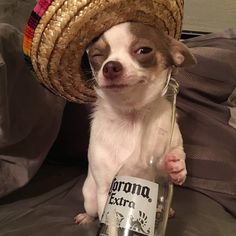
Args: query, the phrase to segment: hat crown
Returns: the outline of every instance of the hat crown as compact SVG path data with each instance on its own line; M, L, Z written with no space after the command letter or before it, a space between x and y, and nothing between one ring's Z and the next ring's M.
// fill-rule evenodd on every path
M93 38L97 37L110 28L115 25L123 22L130 21L140 22L161 29L169 35L177 39L180 39L183 17L183 10L184 0L39 0L32 13L27 24L24 37L23 48L27 64L29 65L39 81L53 92L58 95L63 97L70 101L79 102L91 102L95 100L95 96L94 91L86 79L85 74L81 67L82 59L86 48Z

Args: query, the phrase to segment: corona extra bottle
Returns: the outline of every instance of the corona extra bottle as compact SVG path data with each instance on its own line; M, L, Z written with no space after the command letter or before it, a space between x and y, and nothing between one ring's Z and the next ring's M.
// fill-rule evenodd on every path
M168 218L173 192L173 184L169 182L168 176L163 169L161 164L162 158L169 149L171 142L173 130L174 130L175 116L176 97L178 90L178 85L176 81L171 79L165 92L164 91L165 100L167 97L171 110L169 120L171 128L166 136L165 146L158 157L145 152L142 147L148 145L148 143L141 143L140 149L129 158L118 172L111 185L107 201L100 224L100 227L97 236L164 236L165 234ZM152 127L147 127L143 137L143 142L147 142L152 137L148 137L149 132Z

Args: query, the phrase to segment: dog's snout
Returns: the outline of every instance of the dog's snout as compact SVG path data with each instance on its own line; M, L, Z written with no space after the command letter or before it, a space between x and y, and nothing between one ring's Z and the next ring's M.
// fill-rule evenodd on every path
M117 61L110 61L106 63L103 68L103 74L105 78L110 79L115 79L121 76L123 71L123 67L121 63Z

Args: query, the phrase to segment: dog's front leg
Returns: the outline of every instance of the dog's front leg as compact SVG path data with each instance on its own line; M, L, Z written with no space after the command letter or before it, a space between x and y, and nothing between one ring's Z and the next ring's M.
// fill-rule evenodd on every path
M98 215L100 221L102 217L102 216L106 203L108 195L110 184L110 183L106 185L103 188L99 188L98 186L97 197L98 211Z
M165 155L164 162L165 168L169 175L170 179L174 184L181 185L183 184L186 178L187 173L185 161L185 155L181 147L176 147L178 148L173 149L168 153Z
M164 160L164 166L168 174L170 179L174 184L181 185L183 184L186 178L187 173L185 161L185 157L186 155L183 148L183 143L181 134L177 122L175 125L173 134L170 146L170 149L166 155L165 153Z
M88 174L88 175L85 181L83 188L84 203L84 207L86 212L78 214L74 219L76 224L86 224L92 222L97 216L97 208L98 210L97 201L97 190L95 181L91 173L90 169L89 167Z
M175 123L172 137L170 137L171 128L168 122L166 122L167 118L163 116L163 119L160 119L153 122L146 122L144 137L142 143L142 155L148 161L152 156L156 162L157 166L157 170L166 172L173 183L179 185L183 184L186 178L187 170L186 172L185 158L185 154L183 148L183 143L181 134L177 123Z

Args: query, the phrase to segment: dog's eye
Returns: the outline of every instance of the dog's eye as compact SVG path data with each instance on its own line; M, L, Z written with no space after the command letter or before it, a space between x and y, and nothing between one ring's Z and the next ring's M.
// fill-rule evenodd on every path
M152 52L152 48L148 47L143 47L139 48L136 52L138 54L147 54L151 52Z
M92 58L99 58L104 56L105 54L105 52L101 49L94 48L96 49L92 49L89 53L89 57Z
M95 53L90 56L94 58L97 57L103 57L103 54L101 53Z

